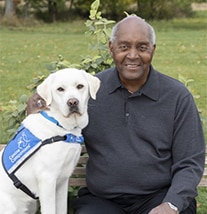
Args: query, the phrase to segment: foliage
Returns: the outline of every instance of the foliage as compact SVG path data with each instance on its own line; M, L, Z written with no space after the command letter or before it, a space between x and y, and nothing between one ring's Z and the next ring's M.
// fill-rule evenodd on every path
M100 9L104 15L111 19L118 20L124 17L123 11L127 11L129 13L135 13L142 17L146 19L171 19L177 17L188 17L194 15L191 6L191 2L206 2L207 0L155 0L105 0L100 2ZM51 22L67 20L71 20L72 17L88 17L89 13L88 9L94 0L26 0L19 4L20 0L17 0L18 4L13 7L14 13L17 9L19 15L23 16L27 21L30 15L35 15L35 17L42 20L46 22ZM13 18L12 21L18 21ZM12 2L12 0L8 0L6 1ZM70 4L70 7L67 6Z
M27 0L27 3L29 7L35 9L36 12L35 13L36 17L38 17L41 19L42 19L47 22L53 22L57 21L58 17L59 14L63 13L64 9L65 11L66 5L65 7L66 0L43 0L45 1L39 0Z
M108 46L109 39L111 32L111 25L115 23L115 21L106 19L101 16L101 12L98 10L100 5L100 0L95 0L91 5L90 13L89 18L85 23L85 24L88 29L85 33L91 37L90 47L90 56L82 56L82 58L79 64L72 64L68 61L63 58L63 56L59 55L58 60L53 62L46 67L51 71L52 71L68 67L72 67L81 68L92 74L96 73L107 68L111 67L112 63L113 63L112 59L108 50Z
M4 106L4 112L2 120L7 122L7 127L8 135L11 137L16 131L26 114L26 108L28 99L27 95L23 94L19 99L19 101L15 100L10 101L8 105L6 106Z
M97 0L91 4L90 16L88 17L91 18L85 22L87 23L85 23L89 30L85 33L89 35L92 37L90 48L92 52L90 53L94 53L93 56L84 57L81 62L81 67L90 73L95 73L101 70L111 67L112 63L112 60L109 54L108 47L107 47L109 40L109 39L111 32L111 28L110 26L116 22L112 20L107 20L106 18L102 18L101 13L102 12L98 11L100 3L100 2L101 1Z
M202 3L207 3L207 0L196 0L193 2Z
M133 6L135 5L136 6L136 0L105 0L100 2L100 8L103 14L108 17L117 20L124 16L123 11L127 10L129 12L134 12L136 11L136 7ZM92 1L93 0L77 0L74 4L76 11L78 11L78 13L83 15L84 16L90 15L88 13L88 9Z
M177 17L183 17L183 16L187 17L192 15L191 3L194 1L190 0L170 0L172 1L164 0L155 0L157 1L151 0L147 0L149 1L143 0L138 0L138 12L137 10L138 15L144 18L149 20L149 19L153 20L154 19L171 19Z

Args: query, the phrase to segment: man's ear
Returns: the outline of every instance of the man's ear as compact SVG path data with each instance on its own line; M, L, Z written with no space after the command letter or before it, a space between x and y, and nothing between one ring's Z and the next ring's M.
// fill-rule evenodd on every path
M55 74L50 74L40 85L39 84L37 88L37 92L46 102L47 106L51 104L52 100L52 92L51 88L52 82L54 75Z
M153 56L155 52L156 48L156 44L153 45L152 56Z
M109 41L109 44L108 44L110 52L110 54L113 58L113 45L111 41Z

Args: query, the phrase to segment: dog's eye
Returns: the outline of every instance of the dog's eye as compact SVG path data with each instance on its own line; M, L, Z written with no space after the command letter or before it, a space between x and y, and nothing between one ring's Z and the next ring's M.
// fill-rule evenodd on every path
M62 91L64 91L64 88L60 87L56 89L61 92Z
M80 84L78 84L77 87L77 89L80 89L84 87L84 85Z

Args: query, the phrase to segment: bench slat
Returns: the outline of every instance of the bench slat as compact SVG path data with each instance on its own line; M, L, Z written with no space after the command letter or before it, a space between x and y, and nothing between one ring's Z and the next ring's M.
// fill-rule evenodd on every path
M78 162L78 164L86 164L88 159L88 157L86 156L81 156Z
M73 173L73 175L85 175L86 171L85 167L76 167Z
M207 168L205 168L204 171L203 176L207 176Z
M70 186L74 187L78 186L85 187L86 185L86 183L85 178L70 178L69 183Z
M207 178L202 178L202 179L198 186L203 187L207 187Z

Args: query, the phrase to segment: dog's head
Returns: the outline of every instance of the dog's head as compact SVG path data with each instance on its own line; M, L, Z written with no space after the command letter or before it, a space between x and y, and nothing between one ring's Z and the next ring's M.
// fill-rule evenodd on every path
M74 68L68 68L66 69L60 70L54 73L49 75L49 77L44 80L37 88L37 93L45 100L51 111L58 111L65 117L70 117L71 114L82 115L87 112L87 107L88 101L90 97L96 100L96 94L99 88L100 84L100 80L96 77L95 77L88 73L83 70L79 70Z

